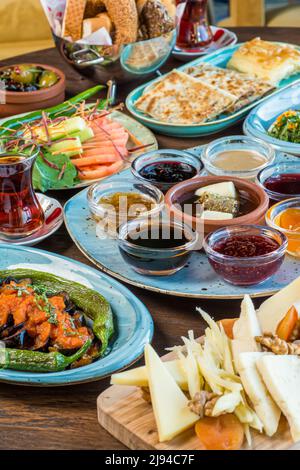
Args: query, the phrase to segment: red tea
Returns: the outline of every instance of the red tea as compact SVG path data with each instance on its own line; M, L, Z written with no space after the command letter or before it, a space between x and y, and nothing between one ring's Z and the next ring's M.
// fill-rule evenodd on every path
M44 214L32 186L32 169L35 158L11 154L2 154L0 157L0 233L10 238L17 237L27 236L39 229L44 222Z
M209 45L213 39L213 35L210 27L207 21L207 0L187 0L183 13L180 20L177 39L177 47L184 49L194 49L203 47Z

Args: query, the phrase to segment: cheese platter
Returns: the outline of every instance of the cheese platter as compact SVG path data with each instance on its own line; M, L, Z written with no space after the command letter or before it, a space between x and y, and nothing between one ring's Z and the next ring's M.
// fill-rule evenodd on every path
M299 323L300 278L263 303L256 312L250 297L246 295L242 301L240 318L216 321L198 307L198 312L207 323L204 335L195 341L193 332L189 331L187 337L182 338L183 345L167 349L171 352L160 358L149 343L145 348L145 366L111 375L111 386L98 397L98 420L105 429L131 449L164 450L277 450L300 449L299 397L298 393L300 372Z

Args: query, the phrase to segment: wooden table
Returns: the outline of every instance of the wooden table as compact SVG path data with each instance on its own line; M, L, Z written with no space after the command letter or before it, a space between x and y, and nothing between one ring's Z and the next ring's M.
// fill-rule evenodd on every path
M88 384L59 388L33 388L0 384L0 449L104 449L115 450L124 449L123 445L117 441L98 425L96 413L96 398L109 384L109 379ZM202 301L168 297L128 286L142 300L149 309L155 321L154 346L161 355L166 347L180 343L180 337L186 334L188 329L193 329L198 336L203 335L204 325L195 310L198 305L218 318L236 316L239 311L240 301ZM67 78L67 94L71 96L93 85L90 81L82 77L67 66L55 49L44 50L4 61L3 65L18 62L38 62L57 66L65 71ZM299 30L290 28L235 28L240 42L258 36L268 40L287 41L291 43L300 44ZM85 263L91 264L76 247L63 226L54 236L40 244L38 248L48 250ZM164 136L157 136L160 146L166 148L186 148L205 143L209 139L180 139ZM65 191L54 194L63 204L76 191ZM123 98L137 85L130 83L120 87L119 91ZM237 134L242 133L240 125L229 130L227 134ZM170 60L165 69L166 70L178 65L176 61Z

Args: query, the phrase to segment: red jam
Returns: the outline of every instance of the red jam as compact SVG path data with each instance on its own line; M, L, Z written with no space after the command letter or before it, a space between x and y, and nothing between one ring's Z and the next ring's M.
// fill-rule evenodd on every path
M266 280L278 271L284 259L284 252L280 255L274 254L274 258L266 259L265 256L277 250L280 246L276 240L263 235L238 236L238 235L218 240L212 247L213 250L221 255L232 257L232 260L227 258L225 259L216 255L211 254L209 257L210 264L216 272L228 282L235 285L245 286L256 285ZM261 261L254 260L250 259L261 255Z
M300 194L300 174L294 174L281 174L267 178L263 184L266 189L275 193L286 195L290 195L292 196Z
M234 236L220 241L216 243L213 247L214 250L222 254L227 256L238 257L249 257L262 256L272 252L279 248L279 244L277 241L264 236L258 235L252 235L247 237L239 236Z

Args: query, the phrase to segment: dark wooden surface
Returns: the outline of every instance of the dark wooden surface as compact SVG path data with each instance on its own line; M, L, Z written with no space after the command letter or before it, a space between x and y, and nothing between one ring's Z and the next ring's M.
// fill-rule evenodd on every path
M88 384L59 388L37 388L14 386L0 383L0 449L108 449L113 450L124 449L123 445L117 441L98 425L96 411L96 398L109 384L109 379ZM144 291L130 286L128 288L141 299L149 309L154 319L155 329L153 344L160 354L163 354L164 348L180 343L180 337L186 333L188 329L193 329L198 336L202 335L204 326L194 308L199 305L217 318L237 316L239 308L240 301L202 301L174 298ZM93 85L93 83L79 75L66 65L54 48L4 61L3 65L16 62L38 62L58 66L67 74L67 95L71 96ZM236 28L240 42L258 36L268 40L285 41L300 45L300 33L298 28ZM75 246L64 227L62 227L54 236L38 245L38 248L54 252L85 263L90 264ZM185 148L205 143L208 139L178 139L165 136L157 136L160 146L166 148ZM130 90L136 87L136 82L119 86L119 98L124 99ZM61 202L65 202L76 191L65 191L54 194ZM241 125L226 131L231 134L241 133ZM170 60L164 70L177 66L178 62Z

